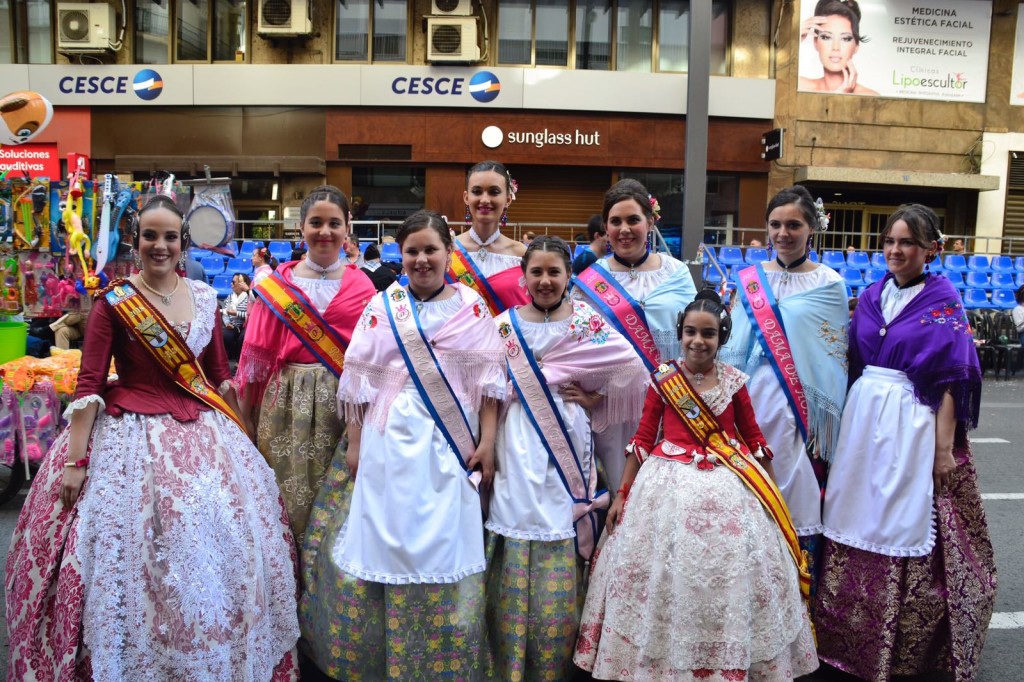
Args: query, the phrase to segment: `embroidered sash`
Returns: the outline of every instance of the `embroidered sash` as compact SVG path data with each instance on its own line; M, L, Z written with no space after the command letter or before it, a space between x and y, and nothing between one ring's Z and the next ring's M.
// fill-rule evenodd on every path
M467 462L475 452L476 442L465 414L432 349L423 332L415 306L410 304L409 297L404 288L396 283L381 293L395 339L416 388L435 423L441 431L473 486L478 489L482 477L480 472L468 470Z
M798 374L793 352L786 334L778 304L766 279L762 265L758 264L742 270L738 273L740 297L755 334L776 375L793 413L804 441L808 441L809 425L808 399Z
M618 282L613 276L606 276L602 268L592 265L575 279L576 283L603 315L630 343L649 371L654 371L658 366L660 355L643 309L637 300L632 297Z
M491 312L492 316L496 316L506 309L498 294L487 278L481 271L463 245L454 236L452 240L454 245L449 273L451 277L474 290L483 298Z
M339 334L324 319L302 291L276 272L263 278L254 290L274 314L328 370L337 377L341 375L344 365L344 354L347 346Z
M798 569L800 589L805 600L809 598L811 578L807 566L807 558L801 547L787 507L777 486L764 471L745 456L733 443L724 431L711 410L689 383L675 360L661 365L651 376L654 383L665 400L676 412L693 435L703 446L706 452L714 453L719 461L737 476L755 495L776 523L785 540L790 553Z
M138 292L130 282L125 281L114 285L103 295L128 332L137 340L169 378L180 388L213 409L218 411L233 421L245 432L245 427L234 411L210 383L197 359L187 344L145 297Z
M506 354L512 382L525 412L541 441L573 503L573 517L576 534L575 541L577 552L585 561L591 558L598 535L597 509L607 509L610 499L607 490L596 491L597 473L592 469L588 481L559 411L542 372L529 350L518 321L518 315L512 312L508 317L511 324L503 323L499 326L499 335L505 340L514 332L518 341L508 340Z

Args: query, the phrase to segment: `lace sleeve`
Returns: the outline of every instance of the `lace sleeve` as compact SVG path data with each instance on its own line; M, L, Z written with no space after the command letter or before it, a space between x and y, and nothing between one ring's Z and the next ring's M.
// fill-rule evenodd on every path
M96 403L99 407L99 411L105 410L105 402L101 396L96 394L90 394L72 401L63 413L64 420L70 420L73 413L87 407L91 404Z

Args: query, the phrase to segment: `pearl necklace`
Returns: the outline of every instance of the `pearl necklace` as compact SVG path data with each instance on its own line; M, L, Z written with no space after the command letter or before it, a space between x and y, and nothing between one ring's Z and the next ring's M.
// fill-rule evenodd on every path
M468 233L470 237L478 246L478 252L481 260L485 260L488 252L486 248L497 241L501 236L500 228L495 231L492 235L483 241L473 226L471 226Z
M174 295L178 289L181 281L181 277L176 275L176 279L175 284L171 292L165 294L157 290L148 284L140 271L139 275L139 279L143 286L152 293L160 297L161 302L166 306L169 306Z
M320 275L320 279L323 280L327 279L328 274L337 271L342 266L342 262L340 260L336 261L330 265L325 267L315 263L307 255L304 260L306 267Z

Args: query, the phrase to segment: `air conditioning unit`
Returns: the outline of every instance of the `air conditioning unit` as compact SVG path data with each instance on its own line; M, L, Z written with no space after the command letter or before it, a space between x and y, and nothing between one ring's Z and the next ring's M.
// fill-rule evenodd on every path
M113 7L105 2L99 3L57 3L57 50L62 53L93 53L110 51L113 35L117 31L116 17Z
M471 0L432 0L431 5L431 14L439 16L473 16Z
M308 35L312 33L311 8L311 0L257 0L259 9L258 18L257 33L264 36L273 36L278 37Z
M480 60L480 51L477 41L477 19L473 17L427 17L428 44L427 53L427 61L435 63L440 62L474 62Z

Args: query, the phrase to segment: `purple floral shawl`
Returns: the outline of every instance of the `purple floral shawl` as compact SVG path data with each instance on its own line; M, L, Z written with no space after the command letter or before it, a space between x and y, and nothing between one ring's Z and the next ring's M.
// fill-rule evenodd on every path
M880 335L880 329L885 325L881 309L881 293L885 285L893 276L889 273L884 279L871 286L861 295L850 326L849 377L851 384L859 377L867 364L906 372L914 387L916 400L936 411L947 391L954 397L958 425L969 429L977 427L980 407L982 374L972 335L959 293L945 277L928 274L923 290L887 325L885 336Z

